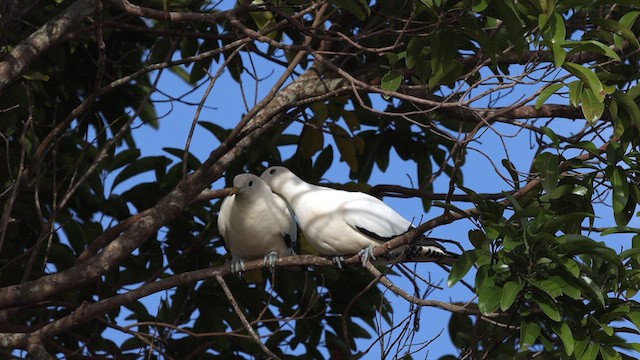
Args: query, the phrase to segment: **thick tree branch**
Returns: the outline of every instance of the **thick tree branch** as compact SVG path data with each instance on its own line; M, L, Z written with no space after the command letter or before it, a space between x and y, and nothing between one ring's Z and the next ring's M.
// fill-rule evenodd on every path
M10 53L5 56L0 63L0 94L6 86L13 81L40 55L63 38L69 32L76 29L82 21L96 10L96 0L77 0L54 18L39 28L22 42L12 49Z

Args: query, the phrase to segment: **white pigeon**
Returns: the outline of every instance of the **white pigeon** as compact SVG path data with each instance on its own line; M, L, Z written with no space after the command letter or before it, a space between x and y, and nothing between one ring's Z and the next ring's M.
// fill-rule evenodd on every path
M363 267L370 257L375 260L372 253L374 247L403 234L412 229L412 224L379 199L365 193L344 191L310 184L302 180L285 167L275 166L265 170L261 177L275 193L282 195L292 207L301 229L310 245L321 254L333 257L337 265L341 267L340 259L344 255L359 253ZM445 250L443 246L432 240L425 237L407 249L406 246L394 250L390 255L396 257L402 255L404 260L437 262L445 264L452 264L457 256Z
M285 200L278 195L273 193L267 184L257 176L252 174L238 174L233 181L233 188L230 194L223 200L218 217L218 229L224 241L226 249L232 256L231 270L239 274L245 270L244 259L251 260L263 257L265 266L269 266L273 270L277 258L294 254L292 248L297 239L297 227L293 214Z

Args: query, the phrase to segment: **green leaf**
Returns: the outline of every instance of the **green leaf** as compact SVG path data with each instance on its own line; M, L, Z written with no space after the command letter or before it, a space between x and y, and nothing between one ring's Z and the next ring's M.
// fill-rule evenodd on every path
M341 155L341 160L346 161L352 171L356 172L358 169L358 165L357 150L353 140L345 129L334 123L329 125L332 134L335 142Z
M577 45L571 49L568 55L572 55L576 53L583 52L589 52L598 53L604 55L617 61L621 61L619 55L609 47L602 43L598 41L594 40L589 40L585 41L582 41L571 43Z
M538 26L540 30L545 31L547 30L546 27L549 23L549 18L548 14L544 13L542 13L538 15Z
M115 155L111 161L107 166L108 170L112 171L128 164L132 162L137 159L140 155L140 150L136 148L128 149L122 151Z
M531 281L531 284L547 293L553 300L562 294L562 288L559 283L551 279L547 279Z
M602 291L594 281L589 277L585 275L580 275L579 280L586 289L590 292L593 297L594 295L597 301L598 299L598 303L603 307L605 306L605 302L604 295Z
M620 260L616 252L612 249L601 243L597 242L586 236L579 234L567 234L559 237L556 240L561 246L562 251L569 255L584 254L590 254L598 256L608 261L609 263L618 265L620 264Z
M611 183L613 190L613 209L615 213L622 212L625 208L629 199L629 186L626 175L625 171L619 166L609 166L606 170L607 175Z
M571 284L566 284L566 285L562 287L562 292L566 295L575 300L579 300L582 294L581 290Z
M541 330L540 326L536 323L522 321L520 328L520 346L524 348L528 346L533 345L540 334Z
M559 141L558 137L552 129L548 127L544 126L542 126L541 129L546 136L550 138L556 147L560 146L559 145Z
M489 242L487 237L483 231L478 229L473 229L468 231L468 237L472 245L476 248L483 248L489 245L490 242Z
M613 19L606 19L593 17L591 20L594 24L599 25L608 30L628 41L632 46L636 48L640 47L640 45L636 36L630 28Z
M497 11L499 19L503 22L506 29L507 36L509 37L512 42L522 41L522 35L524 30L523 23L519 15L519 12L514 2L510 1L497 1L491 3L492 10Z
M595 96L596 102L602 103L604 100L604 91L602 83L594 72L581 65L570 62L566 62L562 65L566 70L570 72L577 77L591 89L594 96Z
M490 287L495 285L495 280L496 274L491 267L490 264L486 264L479 267L476 273L475 284L476 288Z
M502 293L500 301L500 308L503 312L509 309L515 300L520 291L522 290L523 286L521 283L514 281L509 281L503 286Z
M572 106L577 107L581 104L580 103L582 96L582 92L584 88L584 86L583 82L582 82L578 80L572 82L568 85L569 89L569 93L570 103Z
M181 161L184 157L185 150L184 149L165 147L162 150L176 157ZM195 169L201 165L201 163L197 158L196 156L189 152L187 156L187 160L188 168L191 169Z
M229 59L229 62L227 68L228 69L231 76L238 84L242 83L242 81L241 76L244 70L244 67L242 57L238 55L236 55Z
M597 97L594 93L591 88L585 88L582 93L581 101L582 103L582 111L585 118L590 124L592 124L599 120L603 114L605 109L605 104L601 101L599 101Z
M587 141L582 141L569 146L585 150L592 154L597 155L601 154L600 153L600 152L593 142Z
M323 150L322 150L316 159L313 167L314 175L316 179L320 179L326 172L330 167L333 161L333 147L330 145Z
M589 345L580 358L580 360L594 360L596 359L599 352L600 346L600 344L596 343L590 343Z
M496 286L490 286L477 289L478 299L478 307L481 313L486 315L495 312L499 308L502 295L502 289Z
M230 133L230 130L226 129L225 129L217 124L211 122L203 121L198 121L198 124L214 135L218 141L223 142L227 137Z
M535 108L538 109L542 106L549 97L555 93L561 88L565 86L563 83L556 83L546 87L540 94L537 99L535 104Z
M546 316L553 321L558 322L562 319L558 305L553 302L546 299L536 298L535 301Z
M360 129L360 122L358 117L354 111L343 111L341 115L348 127L350 131L355 131Z
M551 19L552 25L551 31L553 32L551 41L555 44L559 44L563 43L566 38L565 22L562 16L558 12L554 12ZM559 64L555 66L560 66Z
M392 70L391 70L383 76L381 85L382 89L391 92L395 92L400 86L404 78L402 74ZM390 97L385 95L387 99Z
M602 357L603 360L622 360L622 358L621 354L616 351L613 347L605 346L601 346L600 349L600 353Z
M163 169L171 163L171 161L165 157L161 156L156 156L152 157L147 157L139 159L127 165L115 178L112 186L115 188L116 186L124 181L129 179L136 175L146 172L154 170Z
M438 201L433 201L432 206L440 207L449 211L457 213L463 216L464 217L469 217L469 215L465 211L454 205L449 203L445 203Z
M275 17L271 11L251 11L249 14L254 21L260 31L264 34L264 29L275 25ZM272 39L276 39L278 34L276 31L273 31L265 35ZM253 0L251 5L259 5L264 3L264 0Z
M561 324L557 324L551 325L554 331L560 338L564 346L565 353L570 356L573 352L575 347L575 342L573 334L569 326L565 321Z
M590 340L589 336L579 341L575 344L574 351L574 358L579 359L584 353L590 341Z
M330 2L346 10L356 16L359 20L364 21L372 13L368 5L368 1L364 0L330 0Z
M38 80L41 81L49 81L50 78L49 75L41 73L36 71L37 72L32 72L22 75L23 78L32 81Z
M488 6L488 0L473 0L472 6L472 10L476 12L481 12L485 10Z
M620 24L630 29L631 29L637 18L640 14L640 11L630 11L621 17L619 21Z
M558 181L559 177L559 168L560 160L559 156L548 152L539 154L534 163L535 168L540 172L540 176L542 183L543 187L545 191L550 192L554 190L557 186Z
M454 264L449 274L447 283L449 287L451 287L464 277L468 272L478 258L478 248L470 251L465 251L458 259Z
M455 347L460 348L460 349L469 347L472 343L473 339L473 333L474 325L470 317L462 314L452 313L448 326L450 336L451 340Z
M594 317L593 316L589 316L588 319L599 326L608 336L612 336L614 332L614 329L606 324L604 324Z
M640 109L636 103L633 97L620 91L616 91L611 94L615 101L619 103L628 114L631 119L635 124L638 129L640 129Z
M324 135L321 131L310 126L305 126L302 131L300 138L300 142L298 148L299 153L302 158L310 158L319 151L323 149L324 145Z
M557 67L561 67L565 62L567 55L567 54L563 47L562 47L557 43L551 43L550 45L554 58L554 65Z
M626 316L634 325L636 328L636 329L640 331L640 311L636 310L631 310Z

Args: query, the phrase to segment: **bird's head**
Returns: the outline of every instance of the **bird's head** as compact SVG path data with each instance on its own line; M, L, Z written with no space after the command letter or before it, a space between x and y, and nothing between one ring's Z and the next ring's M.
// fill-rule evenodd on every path
M253 174L244 173L236 176L233 180L233 187L231 191L230 195L250 193L250 192L257 191L262 187L268 186L257 176Z
M285 189L286 183L289 183L289 186L297 180L299 181L299 178L288 169L282 166L273 166L265 170L260 177L274 192L281 194Z

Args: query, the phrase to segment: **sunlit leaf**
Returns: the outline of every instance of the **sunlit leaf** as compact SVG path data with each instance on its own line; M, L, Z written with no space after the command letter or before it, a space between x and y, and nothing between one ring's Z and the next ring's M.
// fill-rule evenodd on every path
M605 108L605 104L597 99L598 98L590 88L585 88L582 93L581 103L583 114L589 123L593 124L600 119L604 112Z
M540 94L537 99L535 104L535 108L538 109L543 105L548 98L559 90L560 88L564 87L564 83L555 83L545 88Z
M562 66L585 83L592 91L592 93L595 97L595 102L602 103L604 100L603 86L600 80L595 73L591 70L581 65L570 62L565 62Z

